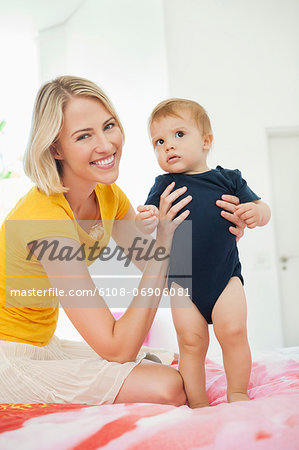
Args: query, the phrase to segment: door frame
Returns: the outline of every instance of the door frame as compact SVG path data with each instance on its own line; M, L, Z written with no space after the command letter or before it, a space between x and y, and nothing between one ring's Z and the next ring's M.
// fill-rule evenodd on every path
M289 127L269 127L265 128L267 141L269 167L270 183L270 187L272 198L273 196L273 182L274 184L273 177L271 166L271 153L269 141L272 138L295 137L299 137L299 126L293 126ZM282 330L283 342L284 346L286 345L286 341L285 322L283 318L283 303L282 305L283 297L283 289L282 282L280 274L281 267L279 262L278 239L278 231L275 222L273 227L274 231L275 251L276 258L275 259L275 263L278 277L279 297L280 308L281 314L281 326Z

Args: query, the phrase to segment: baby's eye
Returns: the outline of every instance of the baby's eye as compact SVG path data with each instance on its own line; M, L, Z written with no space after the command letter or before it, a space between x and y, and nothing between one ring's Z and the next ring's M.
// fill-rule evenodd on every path
M163 139L159 139L155 142L156 146L159 146L163 145L164 141Z
M175 137L183 138L182 137L184 136L184 132L180 131L178 131L175 133Z
M86 133L87 134L80 135L77 139L77 141L84 140L88 138L89 136L90 138L90 134Z

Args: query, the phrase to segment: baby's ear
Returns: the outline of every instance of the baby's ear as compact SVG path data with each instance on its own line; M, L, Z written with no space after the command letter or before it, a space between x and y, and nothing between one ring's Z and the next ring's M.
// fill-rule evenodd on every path
M204 148L205 150L209 150L211 147L213 140L213 134L208 134L204 136Z

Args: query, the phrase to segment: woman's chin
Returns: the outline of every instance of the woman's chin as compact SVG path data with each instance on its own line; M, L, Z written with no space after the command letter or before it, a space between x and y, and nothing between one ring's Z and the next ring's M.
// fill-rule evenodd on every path
M119 175L119 171L118 168L114 168L114 170L108 171L106 172L108 173L103 173L97 178L98 183L107 184L113 184L117 179Z

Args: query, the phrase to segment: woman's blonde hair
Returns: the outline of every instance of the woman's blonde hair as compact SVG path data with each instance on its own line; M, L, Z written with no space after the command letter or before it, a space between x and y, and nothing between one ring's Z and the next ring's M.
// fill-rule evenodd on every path
M211 134L212 130L210 120L206 111L201 105L194 101L186 99L180 98L171 98L161 102L156 106L152 112L148 123L149 129L154 121L158 121L160 118L170 116L181 117L180 111L184 110L188 110L199 129L202 131L203 135Z
M70 99L77 96L94 98L99 100L107 110L115 119L124 137L124 131L118 116L111 102L106 95L95 83L83 78L71 76L60 76L52 81L45 83L40 89L37 95L33 111L32 124L28 145L24 157L24 170L26 174L36 185L40 189L48 195L61 193L69 191L67 187L63 186L61 179L62 167L60 161L55 159L52 151L53 145L57 142L60 131L63 125L64 113L65 108Z

